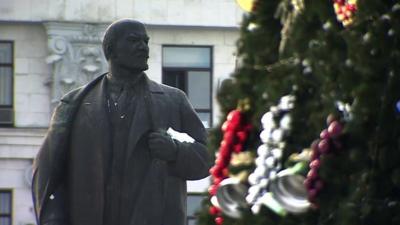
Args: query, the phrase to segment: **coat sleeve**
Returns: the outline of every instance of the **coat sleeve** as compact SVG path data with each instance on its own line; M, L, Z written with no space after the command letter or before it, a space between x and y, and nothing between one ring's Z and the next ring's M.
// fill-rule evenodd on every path
M176 141L178 152L176 160L172 163L170 163L170 167L175 175L185 180L196 180L204 178L210 175L208 171L211 166L211 160L206 148L207 136L205 128L183 92L179 92L180 98L180 109L179 111L181 123L181 131L191 136L195 141L194 143L182 142Z
M32 183L32 194L37 223L39 225L53 224L58 225L64 225L66 220L65 201L66 199L64 187L56 177L60 177L65 156L65 151L67 132L66 118L68 117L68 113L69 108L64 106L66 103L60 103L56 108L53 114L47 134L41 147L34 161L34 173Z

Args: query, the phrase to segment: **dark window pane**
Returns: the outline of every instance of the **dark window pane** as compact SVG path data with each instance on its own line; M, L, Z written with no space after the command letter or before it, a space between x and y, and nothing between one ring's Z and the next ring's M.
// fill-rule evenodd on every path
M12 63L12 43L0 43L0 63Z
M0 194L0 214L10 214L11 212L11 193L9 192L3 192L1 193Z
M210 107L210 97L211 93L210 82L210 72L206 71L188 71L188 89L187 93L191 103L192 104L194 108L209 109Z
M175 87L185 92L186 92L186 79L185 72L183 71L166 71L164 74L163 79L163 83L170 86Z
M163 65L164 67L197 68L210 68L211 61L210 58L210 48L198 47L163 47Z
M10 67L0 67L0 105L11 105L12 103L12 71Z
M204 196L200 195L189 195L187 198L187 215L190 216L194 216L195 212L199 210L201 206L201 203L204 198Z

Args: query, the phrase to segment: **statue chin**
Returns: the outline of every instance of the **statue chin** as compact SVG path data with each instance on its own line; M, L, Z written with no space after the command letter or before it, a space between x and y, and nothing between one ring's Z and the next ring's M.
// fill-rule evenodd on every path
M130 71L135 72L142 72L148 70L149 67L147 63L146 64L140 65L127 65L119 64L119 66Z

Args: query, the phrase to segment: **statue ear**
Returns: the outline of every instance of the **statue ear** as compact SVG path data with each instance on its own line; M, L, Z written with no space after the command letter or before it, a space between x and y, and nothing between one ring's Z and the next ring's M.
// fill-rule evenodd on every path
M106 60L112 60L116 58L117 56L113 50L113 48L111 44L106 47L107 49L108 55L108 59Z

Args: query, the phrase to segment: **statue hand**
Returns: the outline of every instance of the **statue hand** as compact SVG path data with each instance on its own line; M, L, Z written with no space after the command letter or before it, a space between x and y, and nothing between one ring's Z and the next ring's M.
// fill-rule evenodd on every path
M174 141L168 133L164 130L159 130L155 132L151 132L148 137L148 144L151 156L155 158L167 161L173 161L175 160L177 156L178 150L177 146Z

